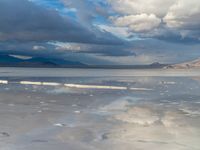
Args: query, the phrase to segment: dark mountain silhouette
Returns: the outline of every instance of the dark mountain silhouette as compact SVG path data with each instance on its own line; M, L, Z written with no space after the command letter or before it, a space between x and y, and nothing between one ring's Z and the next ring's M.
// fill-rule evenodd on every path
M39 57L35 57L28 59L22 59L18 58L8 55L0 55L0 66L3 67L66 67L85 66L85 64L79 62L66 60L61 59L47 58Z
M0 55L0 67L35 67L60 68L90 68L109 69L151 69L162 68L168 65L164 64L161 64L157 62L147 65L87 65L77 61L71 61L62 59L50 58L39 57L35 57L28 59L23 59L9 55Z

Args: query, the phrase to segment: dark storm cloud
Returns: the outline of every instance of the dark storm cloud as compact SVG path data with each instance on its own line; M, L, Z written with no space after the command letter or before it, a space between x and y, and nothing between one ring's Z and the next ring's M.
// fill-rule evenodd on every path
M53 51L53 46L49 45L45 43L39 42L24 42L26 43L20 42L16 42L18 41L12 42L8 41L6 42L0 42L0 54L12 54L23 55L34 56L45 55L47 56L52 54L50 53L58 53L55 51ZM34 47L37 47L38 49L34 49ZM40 47L42 49L39 49ZM55 55L56 54L52 55L55 56Z
M195 37L186 37L184 38L180 35L176 35L170 34L172 35L168 34L170 35L155 36L154 38L161 40L162 40L175 43L190 44L194 44L199 43L199 40Z
M24 42L26 43L20 42L13 42L7 41L9 42L0 42L0 53L14 54L27 55L44 55L48 56L49 55L54 55L51 57L60 57L64 54L74 53L75 54L94 54L100 56L137 56L134 52L129 49L129 45L104 45L90 44L70 43L64 43L68 45L69 46L62 47L58 46L58 45L47 42L46 43L42 42Z
M143 38L148 38L162 40L168 42L175 43L188 44L192 44L199 43L199 39L200 31L196 30L183 30L181 31L173 29L168 29L163 26L162 25L159 29L149 32L150 33L141 34L139 35Z
M123 42L109 33L105 32L104 33L97 30L98 29L89 30L80 25L81 24L66 17L62 17L54 10L49 10L37 5L32 2L25 0L1 0L0 3L0 41L39 41L39 42L43 41L47 41L54 40L59 41L76 42L85 43L108 44L118 44Z

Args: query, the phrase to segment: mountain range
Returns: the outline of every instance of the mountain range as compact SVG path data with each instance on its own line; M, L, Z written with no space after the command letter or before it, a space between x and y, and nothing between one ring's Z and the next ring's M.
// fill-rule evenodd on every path
M176 64L169 65L167 64L161 64L157 62L147 65L89 65L76 61L67 60L63 59L52 58L38 57L30 57L24 58L18 57L15 55L0 54L0 67L34 67L43 68L41 67L48 68L93 68L112 69L157 69L161 68L170 69L186 69L199 68L200 70L200 58L197 59L192 61Z
M163 68L170 69L190 69L195 68L195 69L199 68L200 70L200 58L197 59L192 61L176 64L172 65L169 65Z
M33 57L28 59L23 59L16 57L15 57L11 55L0 55L0 66L3 67L70 67L85 66L85 64L75 61L71 61L62 59L50 58L37 57Z
M61 59L52 58L36 57L24 58L18 57L15 55L8 55L4 54L3 56L1 53L0 58L0 67L34 67L43 68L41 67L48 68L89 68L116 69L149 69L158 68L162 68L168 66L165 64L161 64L157 62L147 65L88 65L77 61L73 61Z

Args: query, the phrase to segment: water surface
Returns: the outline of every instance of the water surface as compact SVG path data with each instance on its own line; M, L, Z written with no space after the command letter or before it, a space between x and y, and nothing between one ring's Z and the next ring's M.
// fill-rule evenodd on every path
M2 150L33 150L37 149L44 150L101 150L103 149L108 150L112 149L119 150L146 150L150 149L157 150L199 150L200 128L200 72L197 70L168 70L118 70L74 69L50 69L0 68L0 146Z

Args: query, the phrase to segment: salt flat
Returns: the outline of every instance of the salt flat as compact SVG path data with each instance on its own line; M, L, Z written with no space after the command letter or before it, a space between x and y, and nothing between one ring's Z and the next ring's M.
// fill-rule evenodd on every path
M185 77L190 76L199 76L200 74L200 69L88 69L68 68L14 68L16 67L11 68L3 67L4 68L0 68L0 76L3 77L14 77L12 76L23 77L100 77L105 76L109 77L118 76L123 76L127 77L136 76L156 76L154 77L164 76L168 77L170 76L174 77L177 76L181 76Z
M0 72L1 77L0 88L0 146L2 150L33 150L37 149L44 150L83 150L99 150L103 149L108 150L112 149L119 150L128 150L132 149L145 150L149 149L160 150L196 150L200 149L199 141L200 137L200 81L198 75L198 71L190 72L191 76L187 76L182 72L176 76L163 74L148 76L136 76L135 71L131 70L113 70L113 74L110 70L99 70L99 74L92 76L96 70L84 70L72 69L57 69L54 77L49 75L48 69L43 72L39 69L31 71L33 69L14 68L9 71L4 67ZM126 77L125 72L130 72ZM22 74L28 72L31 74ZM80 76L72 76L76 74Z

